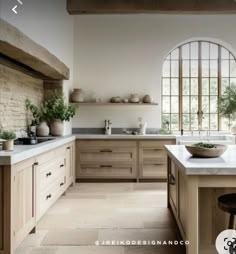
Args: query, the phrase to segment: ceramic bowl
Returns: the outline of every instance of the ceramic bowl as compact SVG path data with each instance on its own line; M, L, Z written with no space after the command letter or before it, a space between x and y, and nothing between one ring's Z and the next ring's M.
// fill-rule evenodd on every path
M185 146L187 150L190 154L195 157L206 158L212 158L221 156L227 149L227 146L225 145L217 144L213 144L217 147L212 148L208 148L196 146L195 144L191 145L187 145Z

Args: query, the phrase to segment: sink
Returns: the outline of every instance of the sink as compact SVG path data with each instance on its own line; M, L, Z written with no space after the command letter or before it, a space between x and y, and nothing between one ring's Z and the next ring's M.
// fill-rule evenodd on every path
M197 143L202 142L208 143L223 144L227 145L231 144L235 144L235 137L230 135L213 135L211 136L182 136L176 137L176 144L181 144L185 145Z

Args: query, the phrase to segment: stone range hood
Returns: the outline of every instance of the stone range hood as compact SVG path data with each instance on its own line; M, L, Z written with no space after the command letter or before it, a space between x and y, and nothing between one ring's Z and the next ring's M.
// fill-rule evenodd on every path
M48 81L53 80L69 80L69 68L55 56L46 49L35 42L28 37L18 29L0 18L0 64L2 64L37 78Z

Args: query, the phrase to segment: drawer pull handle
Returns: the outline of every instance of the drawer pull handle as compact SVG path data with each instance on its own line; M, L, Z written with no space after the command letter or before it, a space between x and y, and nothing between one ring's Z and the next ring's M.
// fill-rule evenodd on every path
M64 164L62 164L61 163L60 168L64 167Z
M175 178L171 173L169 176L169 181L170 185L175 185L176 181L175 182Z
M35 162L34 165L35 166L39 165L39 163L37 162Z
M99 151L102 153L112 153L112 150L106 149L102 150Z
M113 166L111 165L100 165L101 168L109 167L110 168Z
M46 196L46 200L50 199L52 197L51 194L50 194Z
M52 175L52 173L50 172L46 174L46 177L48 177Z
M64 185L64 183L60 183L60 187Z

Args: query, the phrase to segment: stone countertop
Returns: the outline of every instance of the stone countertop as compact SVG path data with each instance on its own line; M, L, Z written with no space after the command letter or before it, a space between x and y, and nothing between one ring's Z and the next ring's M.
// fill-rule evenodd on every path
M168 139L175 139L176 137L176 135L166 135L156 134L138 135L120 134L104 135L106 134L77 134L75 135L76 139L89 139L108 140L120 140L124 139L129 140L151 140Z
M34 145L15 145L14 147L14 151L6 151L0 150L0 166L8 165L12 165L22 161L26 159L28 159L50 150L58 147L67 143L75 140L75 136L73 135L68 135L70 136L58 137L53 139L45 142Z
M183 170L186 175L236 175L236 145L228 145L228 148L224 154L219 157L215 158L194 158L186 149L184 145L165 145L168 154L178 167Z

